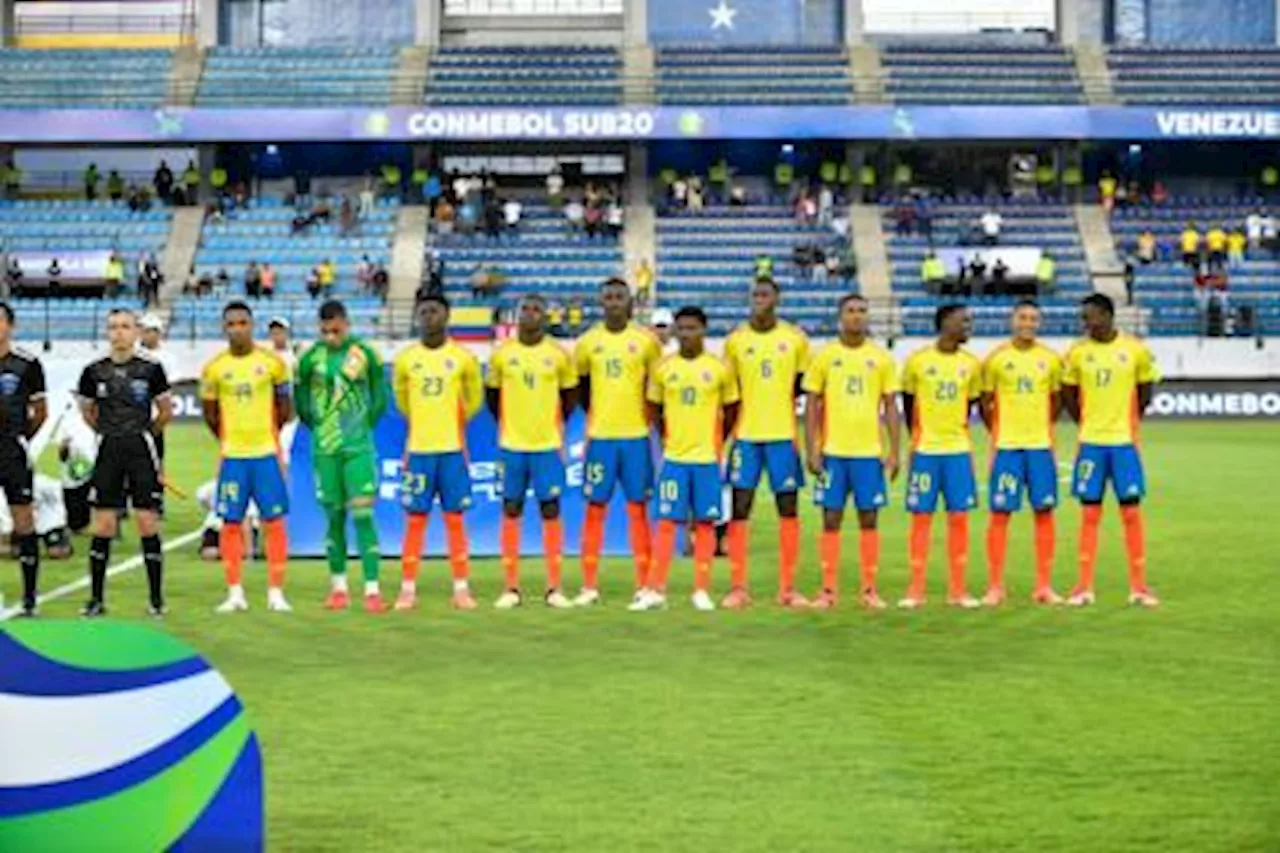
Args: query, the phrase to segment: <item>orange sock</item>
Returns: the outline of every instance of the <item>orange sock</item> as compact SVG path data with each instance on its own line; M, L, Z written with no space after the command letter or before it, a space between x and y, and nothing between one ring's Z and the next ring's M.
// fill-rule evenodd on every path
M832 594L838 594L840 560L841 556L841 530L823 530L820 540L820 560L823 590Z
M1055 518L1053 512L1037 512L1035 518L1036 590L1047 589L1051 586L1051 579L1053 567L1056 541Z
M607 506L602 504L588 503L585 514L582 538L582 562L583 587L589 589L596 589L598 584L599 564L603 543Z
M878 567L880 547L880 539L878 529L860 529L860 560L861 588L864 593L875 589L877 585Z
M403 582L416 583L419 574L428 521L428 515L424 513L412 513L408 515L402 546L402 578Z
M546 562L547 580L547 588L551 590L561 588L561 576L563 545L563 526L560 518L543 519L543 545Z
M933 516L929 513L914 513L911 517L911 523L909 543L909 562L911 578L907 596L911 598L923 599L926 591L926 574Z
M462 512L447 512L443 514L446 530L447 546L449 553L452 577L455 582L466 582L469 577L469 546Z
M675 521L663 519L658 522L655 541L652 569L648 580L650 588L660 593L665 594L668 579L675 549L677 527Z
M696 590L709 591L710 586L712 567L715 553L715 541L714 524L707 522L697 522L694 526L694 562L695 574L694 581Z
M987 535L988 583L990 588L1003 588L1004 584L1007 550L1008 531L1011 518L1011 514L1007 512L994 512L990 514Z
M650 529L647 514L647 505L643 502L627 503L630 539L634 557L636 589L647 587L652 557L652 549Z
M264 535L264 547L268 571L268 584L270 588L282 589L284 584L288 555L287 529L283 518L277 518L263 522Z
M1146 562L1144 524L1143 516L1139 504L1121 506L1121 515L1124 528L1125 540L1129 563L1129 585L1131 591L1145 591L1147 587L1146 582Z
M747 558L748 524L747 520L731 520L728 527L728 552L731 568L731 587L745 589L748 583L747 576Z
M1079 542L1079 573L1077 588L1081 591L1091 591L1094 586L1098 539L1102 508L1100 504L1083 505Z
M244 536L241 523L224 522L219 533L219 545L224 567L225 580L228 586L239 586L242 581L242 568L244 556Z
M798 557L800 532L799 519L795 517L781 517L779 521L779 582L780 592L789 592L794 590Z
M969 537L968 514L964 512L948 512L948 546L950 575L949 580L949 597L960 597L966 595L966 577L969 547Z
M500 534L501 559L503 567L506 587L510 589L519 589L519 569L520 529L522 519L509 517L504 515L501 523Z

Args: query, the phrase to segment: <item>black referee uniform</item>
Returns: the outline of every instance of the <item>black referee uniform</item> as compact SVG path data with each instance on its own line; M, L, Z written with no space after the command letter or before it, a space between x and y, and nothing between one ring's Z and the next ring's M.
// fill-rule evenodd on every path
M126 361L116 361L108 356L87 366L80 378L78 393L84 400L97 405L97 431L102 437L90 486L90 503L100 509L124 510L127 500L137 510L158 510L162 496L161 465L152 429L154 400L169 391L168 380L161 364L145 355L134 354ZM94 536L89 555L92 596L82 613L88 617L104 614L106 568L110 553L110 539ZM160 536L142 536L142 550L148 578L151 610L156 616L163 611L163 572Z
M13 348L0 358L0 486L10 507L31 505L33 498L33 472L28 456L27 444L30 431L29 410L32 403L45 398L46 382L42 365L36 356L22 349ZM39 563L38 537L33 532L15 537L23 583L22 609L25 615L34 615L36 605Z

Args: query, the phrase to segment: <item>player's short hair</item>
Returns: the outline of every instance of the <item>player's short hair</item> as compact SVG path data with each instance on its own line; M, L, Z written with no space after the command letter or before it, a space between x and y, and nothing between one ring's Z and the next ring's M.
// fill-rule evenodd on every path
M125 315L137 321L137 314L130 308L117 306L110 309L106 315L108 320L112 317L116 316Z
M934 322L935 330L940 332L946 320L953 314L964 311L966 306L959 303L948 303L940 306L936 309Z
M545 299L540 293L530 293L523 296L518 303L522 306L529 303L535 303L544 309L545 309L547 304Z
M15 321L15 313L7 301L0 301L0 315L4 316L8 323L13 324Z
M343 303L338 300L328 300L321 305L318 312L319 319L322 321L345 319L348 317L347 311Z
M606 279L601 283L600 288L602 291L611 287L620 287L626 290L630 293L630 286L626 281L619 277L614 276Z
M1030 308L1040 312L1040 306L1038 302L1031 298L1022 298L1014 304L1013 311L1015 312L1023 308Z
M694 306L686 306L681 308L675 313L674 318L677 321L683 318L691 318L696 320L705 328L708 324L707 314L700 307Z
M447 298L443 294L434 292L428 294L419 300L418 307L427 303L435 303L440 305L444 308L446 312L450 311L451 306Z
M774 278L766 276L756 278L753 284L753 288L762 285L770 286L776 294L780 294L780 286Z
M224 307L222 314L224 320L228 314L233 311L243 311L251 317L254 316L251 307L245 302L241 300L234 300L227 303Z
M1092 306L1100 310L1109 316L1114 317L1115 312L1115 308L1113 300L1104 294L1098 293L1094 293L1081 300L1081 306Z
M848 293L839 300L837 310L838 314L842 314L846 306L853 302L861 302L865 304L869 304L868 300L859 293Z

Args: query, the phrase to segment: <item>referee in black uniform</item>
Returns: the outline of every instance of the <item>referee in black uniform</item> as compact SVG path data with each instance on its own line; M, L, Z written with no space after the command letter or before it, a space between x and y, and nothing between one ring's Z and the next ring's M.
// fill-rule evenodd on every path
M12 346L12 336L15 319L12 307L0 301L0 484L10 508L13 521L13 539L18 552L23 588L21 616L34 617L36 610L39 557L38 538L35 532L33 504L33 473L27 450L28 440L40 429L47 417L46 383L43 368L35 355Z
M157 511L163 487L156 437L161 434L173 414L167 377L161 364L137 351L138 326L136 316L127 309L114 309L107 316L109 355L86 366L78 385L86 422L102 436L90 490L90 502L94 506L93 537L88 558L93 595L81 612L86 618L105 615L105 582L111 542L117 531L120 513L128 500L135 510L149 588L149 611L152 616L164 615L162 552Z

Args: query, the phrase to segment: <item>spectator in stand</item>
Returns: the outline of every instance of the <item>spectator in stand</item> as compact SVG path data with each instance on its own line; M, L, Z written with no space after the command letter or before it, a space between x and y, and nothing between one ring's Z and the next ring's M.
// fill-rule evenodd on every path
M575 236L581 232L584 223L585 213L585 209L582 203L576 199L570 198L568 202L564 206L564 215L567 223L570 236Z
M457 226L459 233L470 234L474 232L482 216L481 202L477 194L472 194L468 188L468 195L459 208Z
M358 220L356 212L348 197L343 196L341 201L339 214L340 230L340 236L349 236L355 231Z
M666 354L668 346L673 341L674 333L674 316L671 310L664 308L657 308L651 313L650 323L652 331L657 338L663 353Z
M547 203L553 209L558 209L564 204L564 190L565 182L559 164L554 164L551 170L547 175L545 180Z
M557 301L553 301L548 304L547 309L547 319L550 334L554 337L563 337L565 334L565 308Z
M455 206L459 206L465 202L471 186L469 177L461 175L459 171L455 169L451 174L452 201Z
M492 297L496 298L505 282L505 277L501 270L495 265L490 264L479 268L472 275L470 280L473 299L482 299Z
M362 293L371 291L373 276L373 263L367 254L363 254L356 267L355 274L358 290Z
M834 211L835 201L834 194L830 186L824 183L820 187L817 198L817 218L820 225L829 226L834 218Z
M915 223L917 231L932 246L933 228L933 215L932 206L926 194L922 192L916 196L914 201Z
M940 293L946 277L945 267L934 251L929 250L922 262L920 273L921 284L928 293L936 295Z
M0 182L3 186L6 199L17 199L20 190L21 180L21 171L10 156L0 168Z
M993 208L982 213L979 221L983 242L989 246L997 245L1000 239L1003 222L1003 216Z
M683 209L687 206L688 192L688 182L682 177L677 177L675 181L671 184L671 199L673 207L677 209Z
M1226 238L1228 265L1234 270L1244 265L1246 254L1247 238L1242 230L1236 227L1227 234Z
M1195 297L1199 310L1203 313L1209 311L1210 307L1215 305L1223 311L1227 311L1227 276L1220 270L1209 269L1197 272L1194 278Z
M317 300L322 290L321 283L321 277L320 266L311 268L306 281L306 289L308 293L313 301Z
M839 261L837 272L843 287L847 289L851 287L857 272L857 263L855 250L851 242L844 241L835 253ZM939 269L943 268L939 262Z
M244 285L246 297L256 300L261 297L262 288L261 277L261 271L258 264L255 260L251 260L246 267L244 274Z
M128 193L128 198L127 205L132 212L141 213L147 212L151 206L149 193L144 187L130 186Z
M802 243L794 246L792 257L792 261L801 279L807 280L811 278L811 271L815 262L814 253L814 247L808 243Z
M183 172L184 201L188 205L195 205L199 203L199 191L201 180L201 175L193 160L189 161Z
M435 229L437 234L441 236L447 236L454 233L456 212L454 207L448 199L442 198L435 211Z
M745 186L736 183L731 186L729 194L729 206L746 206L747 202L747 195Z
M1002 257L997 257L991 272L991 286L992 291L995 295L1002 296L1008 294L1008 278L1009 268Z
M504 228L504 214L501 202L494 196L486 194L484 198L484 227L486 235L492 239L497 239L502 235Z
M8 298L21 286L24 274L17 257L13 255L9 255L7 259L5 270L4 281L6 291L3 295L3 298Z
M809 249L810 253L810 260L809 275L811 280L816 283L824 285L827 283L828 269L826 262L826 252L822 247L816 244L811 244Z
M159 292L164 283L164 278L154 255L149 255L145 261L139 287L140 301L144 309L159 305Z
M1114 177L1107 171L1103 171L1098 183L1099 196L1101 204L1105 212L1110 214L1115 206L1118 183Z
M1043 249L1036 265L1036 285L1039 293L1050 293L1055 289L1056 281L1056 262L1047 249Z
M373 174L366 175L364 183L358 197L359 204L358 211L359 218L366 219L371 216L374 211L376 202L375 193L375 179Z
M801 189L794 202L793 208L796 221L802 225L811 225L817 217L817 205L816 201L806 188Z
M1152 263L1156 260L1158 253L1158 246L1156 238L1153 232L1148 228L1143 231L1138 237L1136 249L1136 257L1141 264L1148 265Z
M1278 246L1277 235L1277 223L1275 218L1270 212L1266 212L1262 217L1261 224L1261 243L1262 247L1267 249L1271 252L1273 256L1277 253Z
M372 292L385 303L389 293L389 274L384 265L379 261L374 268L372 276Z
M336 281L336 267L334 263L331 259L325 259L318 268L319 276L319 284L324 298L328 299Z
M261 271L261 288L263 297L269 300L273 300L276 282L276 271L269 262L263 264Z
M900 237L907 236L913 233L915 227L916 213L915 207L906 196L903 196L895 206L892 213L895 224L895 233Z
M587 204L584 211L584 225L586 233L589 237L594 237L600 234L603 228L604 211L599 201Z
M687 206L690 211L695 212L701 212L705 206L705 193L701 177L695 175L690 177L688 189L688 199Z
M1131 258L1125 258L1122 276L1126 297L1126 304L1130 306L1134 305L1134 289L1136 278L1135 269Z
M1150 193L1150 200L1153 205L1162 205L1166 203L1168 199L1168 191L1162 181L1156 180L1153 184Z
M970 285L972 293L981 294L985 285L987 266L986 262L983 256L980 252L974 252L970 261L968 269Z
M293 176L294 184L294 205L303 206L310 204L312 192L312 179L310 173L304 169L298 169Z
M1192 271L1198 271L1201 264L1201 236L1194 222L1188 222L1180 236L1180 242L1182 261Z
M636 301L641 305L647 305L652 296L655 279L655 271L647 258L642 258L635 272L636 294Z
M157 198L166 205L173 204L173 171L165 161L161 160L159 165L156 169L155 177L150 182L155 184Z
M125 183L123 178L117 170L113 169L109 171L106 183L106 189L108 197L113 201L119 202L124 196L125 188Z
M608 235L615 239L619 237L623 229L624 223L624 210L619 200L615 197L610 199L605 214L605 225Z
M1256 250L1260 248L1262 244L1263 214L1261 209L1255 209L1245 218L1245 231L1249 247Z
M115 300L119 295L122 289L125 276L125 264L118 254L113 252L107 261L105 273L105 295L108 300Z
M575 299L569 303L567 310L567 334L577 337L582 331L584 319L584 313L582 305L579 300Z
M91 201L96 199L98 192L98 187L100 180L100 174L95 163L90 163L85 170L84 175L84 188L86 200Z
M424 201L427 205L429 209L429 215L434 215L434 211L440 200L442 195L442 183L438 173L432 171L428 176L423 188Z
M523 209L520 201L513 197L507 199L502 206L502 215L507 231L513 235L518 234Z
M433 248L426 258L425 269L428 282L429 292L434 295L444 295L444 276L445 264L438 249Z
M1227 246L1227 234L1221 226L1216 225L1207 231L1204 239L1208 266L1212 270L1222 270L1225 266L1227 258L1226 252Z

